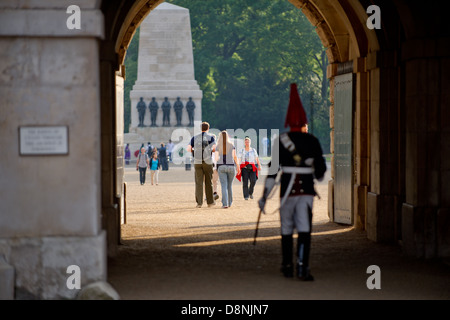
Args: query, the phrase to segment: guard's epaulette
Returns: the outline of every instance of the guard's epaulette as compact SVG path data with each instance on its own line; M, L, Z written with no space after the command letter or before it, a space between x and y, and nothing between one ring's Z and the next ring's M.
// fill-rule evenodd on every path
M298 153L295 147L295 145L290 138L287 132L280 134L280 140L283 145L292 155L295 162L296 166L300 166L301 161L301 157Z

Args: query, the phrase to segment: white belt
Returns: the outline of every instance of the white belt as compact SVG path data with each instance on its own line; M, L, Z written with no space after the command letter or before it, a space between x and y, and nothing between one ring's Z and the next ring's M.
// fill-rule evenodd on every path
M294 184L295 180L297 174L313 174L314 172L313 168L309 167L282 167L281 169L283 173L286 173L291 174L291 177L287 188L283 198L282 199L280 204L280 208L282 207L290 193Z
M312 174L314 173L314 169L310 167L282 167L281 169L283 173L292 174Z
M278 173L284 173L291 174L290 180L289 181L288 186L284 195L280 202L280 208L274 211L274 212L279 210L283 206L289 195L295 182L295 177L296 179L297 174L314 174L314 169L311 167L282 167L280 172ZM281 184L279 180L276 184L276 185ZM271 193L274 191L273 189Z

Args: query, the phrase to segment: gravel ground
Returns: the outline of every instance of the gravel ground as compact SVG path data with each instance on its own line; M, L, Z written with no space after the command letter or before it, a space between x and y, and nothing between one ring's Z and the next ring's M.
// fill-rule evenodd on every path
M117 291L122 299L151 300L245 300L362 299L450 299L450 266L438 260L426 261L403 256L398 245L377 244L367 239L365 233L351 227L330 222L327 215L327 185L329 177L316 186L322 199L315 197L311 255L311 272L315 278L315 282L302 282L296 279L286 279L280 274L281 250L278 212L262 216L256 245L252 244L258 213L257 200L262 193L264 177L260 177L255 188L255 199L244 201L242 193L242 184L235 179L233 186L234 203L229 209L223 209L219 198L216 206L209 208L204 204L202 208L195 208L194 183L194 171L187 171L182 167L171 167L169 171L160 172L158 185L151 185L148 171L146 184L140 186L138 174L133 167L125 168L125 180L127 184L127 223L122 225L122 242L117 257L108 260L108 281ZM366 272L370 265L379 265L381 289L368 289L366 282L371 275ZM268 211L274 212L279 206L279 197L275 196L268 203Z

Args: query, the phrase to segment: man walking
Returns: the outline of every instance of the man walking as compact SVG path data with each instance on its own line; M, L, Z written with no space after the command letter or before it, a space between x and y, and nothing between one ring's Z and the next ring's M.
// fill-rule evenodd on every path
M311 242L312 215L313 199L316 194L314 187L314 178L322 180L326 171L326 165L318 139L307 132L307 118L299 97L296 84L291 84L290 99L285 123L285 127L290 126L290 132L280 134L279 143L275 143L270 166L275 165L282 171L281 180L280 197L281 201L280 208L282 256L282 262L281 271L285 277L293 277L294 268L293 261L293 238L294 228L298 233L296 257L297 277L305 282L314 280L309 268L309 258ZM263 213L265 204L269 194L275 185L276 174L267 176L263 196L259 201L259 206Z
M192 152L194 160L195 180L195 191L197 206L197 208L202 207L203 201L203 181L208 207L215 205L215 201L213 197L213 187L212 183L213 167L212 154L215 150L216 142L212 135L208 134L209 128L209 123L203 122L201 125L201 133L193 137L187 147L187 152Z

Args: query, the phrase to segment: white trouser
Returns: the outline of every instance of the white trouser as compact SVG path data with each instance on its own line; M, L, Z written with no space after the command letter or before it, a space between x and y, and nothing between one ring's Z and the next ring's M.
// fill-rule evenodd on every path
M153 185L154 180L157 185L158 183L159 178L158 180L159 173L159 170L150 170L151 172L151 182Z
M312 209L314 196L310 195L302 195L298 196L288 197L280 208L281 232L282 235L292 235L294 232L294 228L299 232L311 232L311 223L310 219L312 219L309 213Z

